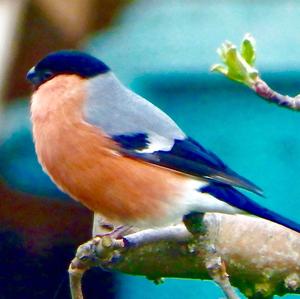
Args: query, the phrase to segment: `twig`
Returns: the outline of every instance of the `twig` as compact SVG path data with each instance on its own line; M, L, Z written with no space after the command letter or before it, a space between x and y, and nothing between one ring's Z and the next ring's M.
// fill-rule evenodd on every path
M71 266L68 271L69 271L69 275L70 287L71 295L72 299L83 299L81 284L82 277L85 271L81 271L77 269L71 269Z
M299 96L291 97L287 95L283 95L275 91L268 86L266 82L259 78L258 77L252 88L257 95L258 95L264 99L271 103L274 103L280 106L288 108L294 110L300 110L300 98Z
M254 66L256 57L255 40L250 34L246 34L241 45L240 50L238 50L236 46L230 42L225 41L217 51L223 61L224 64L214 64L210 70L218 72L230 79L246 85L254 91L257 95L271 103L277 104L277 105L294 110L300 110L300 95L293 97L287 95L283 95L273 90L266 82L262 80L257 69Z
M75 257L70 264L68 271L69 273L70 288L71 294L72 299L83 299L82 289L81 285L81 281L84 274L90 267L91 263L94 259L93 252L91 251L92 245L93 247L93 242L89 241L89 242L85 243L78 247Z
M227 274L226 269L225 262L221 260L221 258L217 256L214 258L210 258L212 259L207 260L206 266L212 278L219 286L223 291L227 299L239 299L239 298L234 290L234 289L230 283L229 279L229 275Z

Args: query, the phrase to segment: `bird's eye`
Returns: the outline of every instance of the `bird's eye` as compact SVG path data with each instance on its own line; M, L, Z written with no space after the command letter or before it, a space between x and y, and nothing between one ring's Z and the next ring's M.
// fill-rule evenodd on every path
M44 81L48 80L52 78L54 74L50 71L45 71L43 74L43 79Z

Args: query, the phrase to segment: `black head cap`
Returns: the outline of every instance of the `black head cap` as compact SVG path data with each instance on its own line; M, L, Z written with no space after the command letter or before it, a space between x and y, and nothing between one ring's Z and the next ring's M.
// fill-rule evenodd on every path
M86 53L74 50L62 50L50 54L45 57L34 66L27 74L27 78L33 85L38 86L49 80L57 75L62 74L76 74L84 78L88 78L96 76L107 72L110 70L108 66L98 59Z

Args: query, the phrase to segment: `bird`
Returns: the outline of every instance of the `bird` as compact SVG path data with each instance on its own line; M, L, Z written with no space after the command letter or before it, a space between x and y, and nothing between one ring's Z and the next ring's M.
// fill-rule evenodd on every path
M60 50L47 55L28 71L27 78L33 86L31 101L31 114L33 138L38 159L43 169L60 189L96 213L100 214L113 223L144 228L153 228L179 223L187 215L194 213L203 213L212 212L230 214L250 214L281 225L300 233L300 224L262 206L245 194L241 189L263 196L262 190L250 181L231 169L218 156L184 133L170 117L154 105L122 84L110 68L99 59L87 53L76 50Z

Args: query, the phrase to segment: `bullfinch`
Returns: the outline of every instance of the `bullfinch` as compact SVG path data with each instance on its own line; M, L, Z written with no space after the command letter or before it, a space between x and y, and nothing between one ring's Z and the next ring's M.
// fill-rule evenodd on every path
M300 233L300 225L258 204L239 191L240 188L262 195L261 189L229 168L221 159L184 133L171 118L147 100L125 87L117 78L107 65L91 55L76 50L62 50L48 55L38 62L27 74L27 78L34 86L31 104L31 115L36 152L44 171L49 175L59 188L95 212L103 215L113 223L132 225L143 228L158 227L180 222L183 217L193 212L212 212L232 214L249 213L285 226Z

